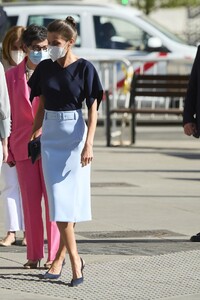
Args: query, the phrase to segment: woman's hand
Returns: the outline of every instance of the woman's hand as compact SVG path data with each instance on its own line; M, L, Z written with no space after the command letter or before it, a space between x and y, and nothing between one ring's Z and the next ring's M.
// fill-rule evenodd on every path
M30 140L34 140L36 138L41 135L41 128L37 130L36 130L31 136Z
M86 140L84 147L81 154L81 161L82 167L83 167L89 164L93 159L93 143L94 137L97 121L97 100L95 100L92 105L88 112L88 128Z
M93 145L88 143L86 143L82 151L81 156L81 162L83 168L85 166L92 162L93 158Z
M1 140L2 146L3 160L4 163L7 162L8 156L8 138L2 138Z

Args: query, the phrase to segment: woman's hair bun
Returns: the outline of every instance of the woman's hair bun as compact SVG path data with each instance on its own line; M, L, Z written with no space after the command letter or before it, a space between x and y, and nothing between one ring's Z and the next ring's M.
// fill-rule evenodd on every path
M76 23L73 17L71 16L69 16L64 20L69 24L75 29L76 29Z

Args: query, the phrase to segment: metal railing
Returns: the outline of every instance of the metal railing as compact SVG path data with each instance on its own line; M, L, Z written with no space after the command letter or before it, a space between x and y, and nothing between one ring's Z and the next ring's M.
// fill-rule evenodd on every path
M100 58L90 57L89 60L94 64L97 69L103 85L104 91L107 91L109 96L110 108L128 107L129 103L130 91L130 85L133 73L137 73L144 74L142 73L153 74L190 74L193 61L192 59L180 59L176 57L170 58L165 56L156 58L142 57L135 56L127 59L125 58L106 58L104 57ZM137 98L137 105L140 107L145 107L146 104L149 107L155 108L155 105L168 108L171 104L170 101L163 103L163 99L158 100L153 98L148 100ZM99 112L99 119L104 121L106 117L106 99L104 98L100 107ZM183 99L177 99L176 104L179 107L183 106ZM151 118L157 117L152 115Z
M130 123L131 115L129 114L124 114L120 115L116 114L112 115L111 123L107 124L107 110L118 108L126 108L129 106L130 92L130 86L133 74L135 73L162 74L190 74L193 60L187 59L180 59L176 57L173 58L165 57L152 58L150 61L148 57L133 57L128 59L122 58L108 58L102 57L101 59L92 57L89 60L95 65L100 76L105 93L104 94L104 98L99 109L99 118L105 127L105 134L108 126L112 126L112 137L119 137L122 144L122 139L123 131L127 124ZM154 109L155 107L160 107L168 109L173 106L169 99L156 99L148 97L148 99L140 98L136 98L136 107L146 107ZM181 121L180 116L175 116L164 114L160 115L151 113L149 116L137 114L137 121L144 120L150 122L157 120L159 121L168 120L168 121L176 119ZM176 107L182 108L184 99L183 98L176 99ZM85 114L87 114L87 110L85 108Z

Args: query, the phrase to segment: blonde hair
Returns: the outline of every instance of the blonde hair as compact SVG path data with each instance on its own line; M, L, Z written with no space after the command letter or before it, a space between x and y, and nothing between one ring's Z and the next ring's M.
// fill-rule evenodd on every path
M2 42L2 56L4 60L6 60L11 66L13 63L13 61L11 57L11 52L13 44L18 40L22 41L21 40L21 37L25 29L25 27L21 26L12 26L7 32Z

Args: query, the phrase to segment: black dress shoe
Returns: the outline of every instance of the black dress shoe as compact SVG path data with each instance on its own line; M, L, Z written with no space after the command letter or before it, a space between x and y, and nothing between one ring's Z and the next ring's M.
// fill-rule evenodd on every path
M195 234L197 235L193 235L190 239L190 241L195 242L200 242L200 233Z

